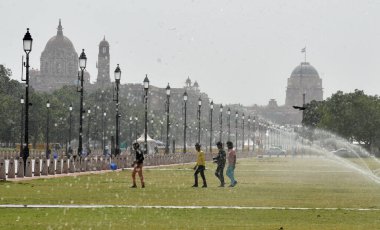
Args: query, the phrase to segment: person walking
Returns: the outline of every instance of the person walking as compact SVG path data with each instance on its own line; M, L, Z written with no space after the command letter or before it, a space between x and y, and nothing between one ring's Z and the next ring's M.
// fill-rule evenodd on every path
M226 175L230 178L231 182L230 186L228 187L232 187L236 186L237 182L234 177L234 173L236 162L236 152L233 148L233 143L230 141L227 142L228 152L228 165Z
M217 156L214 158L213 159L216 164L217 162L217 168L215 172L215 176L220 180L220 186L218 187L224 187L225 184L224 177L223 173L226 161L226 153L221 142L217 142L216 145L219 151Z
M206 188L207 186L206 179L204 174L205 166L205 155L203 151L201 149L201 145L198 143L196 143L195 146L197 153L197 160L196 164L194 168L195 171L194 176L195 182L193 186L191 187L198 187L198 175L200 172L203 182L203 186L201 187Z
M137 142L133 144L133 147L135 151L135 160L132 165L133 169L132 174L133 186L132 184L131 188L137 188L136 181L136 173L138 173L141 183L142 188L145 188L145 186L143 174L143 165L144 157L143 153L140 149L140 146Z

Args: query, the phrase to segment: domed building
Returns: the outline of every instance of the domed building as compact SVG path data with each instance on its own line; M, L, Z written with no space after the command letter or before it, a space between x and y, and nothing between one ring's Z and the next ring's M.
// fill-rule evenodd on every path
M313 100L319 101L323 101L323 95L322 80L319 75L316 69L308 62L303 62L295 68L292 72L290 77L287 82L286 96L285 107L291 107L295 105L302 105L303 101L303 94L305 94L305 103L308 103Z
M40 61L40 71L33 71L30 75L31 85L35 90L40 91L52 91L60 88L65 85L76 85L77 81L78 61L78 54L75 49L71 41L67 37L63 35L63 29L61 24L61 20L59 20L59 24L57 30L57 34L50 39L49 40L46 45L45 48L41 54ZM85 83L89 83L89 75L87 72L85 75Z

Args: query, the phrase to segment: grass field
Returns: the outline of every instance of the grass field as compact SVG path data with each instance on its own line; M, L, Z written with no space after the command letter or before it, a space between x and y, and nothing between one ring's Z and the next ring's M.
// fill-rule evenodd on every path
M215 209L202 208L198 209L133 208L95 208L85 209L63 208L0 208L0 217L1 229L130 229L136 227L151 229L259 229L312 229L380 229L380 211L375 210L380 208L380 185L353 170L321 158L287 158L239 159L235 174L239 184L233 188L218 188L218 180L213 174L216 166L211 163L207 164L206 176L209 188L191 188L193 181L192 165L174 166L159 168L146 169L144 173L146 180L146 189L131 189L130 170L94 175L87 175L49 179L38 179L30 181L0 183L0 204L85 204L153 206L233 206L256 207L284 207L289 209L280 210L276 209L263 210ZM346 210L346 208L364 208L373 209L368 211ZM314 208L310 210L293 210L289 208ZM328 210L328 208L338 208L338 210ZM375 168L377 163L370 162Z

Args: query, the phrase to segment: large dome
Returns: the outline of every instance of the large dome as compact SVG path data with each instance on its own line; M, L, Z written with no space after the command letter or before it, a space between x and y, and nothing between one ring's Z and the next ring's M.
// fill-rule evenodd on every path
M319 79L319 75L317 71L311 64L307 62L303 62L299 65L292 71L291 76L292 77L318 77Z
M71 41L65 36L63 34L61 22L61 20L59 20L59 25L57 29L57 35L52 37L47 43L45 47L44 52L54 51L58 50L63 51L66 53L76 53L75 49Z

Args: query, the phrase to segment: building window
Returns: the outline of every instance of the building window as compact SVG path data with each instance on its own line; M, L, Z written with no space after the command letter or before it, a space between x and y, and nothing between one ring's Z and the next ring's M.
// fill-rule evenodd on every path
M106 53L107 52L107 48L105 47L103 47L103 53Z

